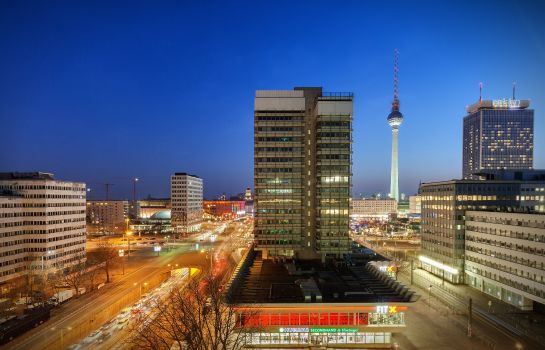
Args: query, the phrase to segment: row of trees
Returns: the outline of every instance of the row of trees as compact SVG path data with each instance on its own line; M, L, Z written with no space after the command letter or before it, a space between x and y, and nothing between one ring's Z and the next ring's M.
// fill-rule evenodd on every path
M89 290L94 290L98 284L105 282L109 283L111 279L111 273L112 269L116 264L119 257L118 250L110 243L106 241L100 243L91 258L81 260L77 263L65 268L59 268L52 272L48 269L43 270L39 268L39 262L41 257L29 260L28 273L25 279L11 285L2 292L3 296L11 299L15 299L21 296L27 296L29 303L42 303L55 294L62 287L69 287L76 290L77 295L81 287L85 287Z

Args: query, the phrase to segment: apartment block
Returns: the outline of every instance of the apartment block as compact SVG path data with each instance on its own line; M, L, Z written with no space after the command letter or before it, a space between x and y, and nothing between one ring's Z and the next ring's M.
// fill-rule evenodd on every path
M128 214L129 202L126 200L87 200L87 211L86 215L87 221L87 228L89 233L101 233L106 234L121 233L126 230L126 219L128 219Z

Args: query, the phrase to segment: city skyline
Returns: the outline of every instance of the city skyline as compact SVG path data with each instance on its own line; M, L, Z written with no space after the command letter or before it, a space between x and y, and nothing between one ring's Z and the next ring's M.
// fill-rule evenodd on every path
M517 96L531 99L535 115L535 145L534 168L545 168L544 108L545 74L539 65L545 58L543 26L536 11L523 11L524 5L511 5L509 13L496 3L465 4L433 6L393 4L376 7L371 15L362 4L351 3L344 8L330 8L323 2L310 9L302 4L293 5L294 13L305 12L302 16L286 15L286 3L229 9L199 4L162 9L142 4L130 7L119 3L111 6L100 22L96 21L99 6L76 4L35 4L36 11L31 11L23 4L2 4L0 48L12 54L0 58L2 76L0 116L10 130L0 142L1 171L46 171L66 180L86 182L92 189L91 198L104 191L101 183L113 183L111 198L131 198L133 176L140 178L138 196L168 197L170 174L180 170L195 173L205 179L205 197L212 198L221 193L239 193L251 185L253 92L258 89L291 86L325 86L331 91L354 91L354 195L389 191L390 129L383 120L391 105L391 51L398 47L403 58L400 92L404 113L411 118L400 137L400 193L415 194L419 182L462 177L462 119L465 107L478 100L478 83L484 82L483 98L496 99L511 96L511 83L517 80ZM317 17L328 18L329 25L322 28L304 28ZM298 57L304 52L318 55L319 59L302 60ZM473 26L457 28L461 15ZM197 24L205 20L212 25L206 30L199 30ZM280 16L286 24L280 29L273 24ZM255 16L266 11L268 17ZM380 22L389 17L388 26ZM347 38L337 35L349 31ZM415 13L409 20L404 14Z

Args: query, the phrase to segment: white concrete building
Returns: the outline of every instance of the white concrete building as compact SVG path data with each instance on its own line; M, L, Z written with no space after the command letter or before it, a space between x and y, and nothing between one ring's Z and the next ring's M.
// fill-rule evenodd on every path
M414 215L420 215L421 213L421 196L419 195L412 195L414 196L409 196L409 212L407 213Z
M86 260L86 188L84 183L80 183L55 180L52 174L34 172L32 173L0 173L0 283L5 282L24 275L30 270L40 270L46 272L54 272L50 269L63 268Z
M396 200L391 198L385 199L352 199L351 204L351 214L350 214L353 218L360 219L383 220L388 220L389 216L397 212L397 204Z
M197 176L184 173L175 173L171 178L171 221L173 229L178 233L187 233L199 230L203 219L203 180Z
M467 276L467 284L505 302L524 310L531 310L533 306L533 301L545 304L545 215L539 214L530 214L480 211L466 211L465 216L465 272Z

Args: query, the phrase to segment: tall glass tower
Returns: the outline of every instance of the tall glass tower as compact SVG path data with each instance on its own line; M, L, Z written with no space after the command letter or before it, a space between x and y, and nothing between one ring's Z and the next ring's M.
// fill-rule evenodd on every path
M399 127L403 120L403 116L399 110L398 87L398 51L396 49L394 55L394 94L391 113L387 116L387 121L392 130L392 142L391 165L390 197L399 202L398 173L398 137Z
M528 108L530 104L529 100L502 99L504 100L481 100L467 108L468 115L463 119L463 179L478 179L477 173L484 170L519 169L533 169L533 159L534 111Z

